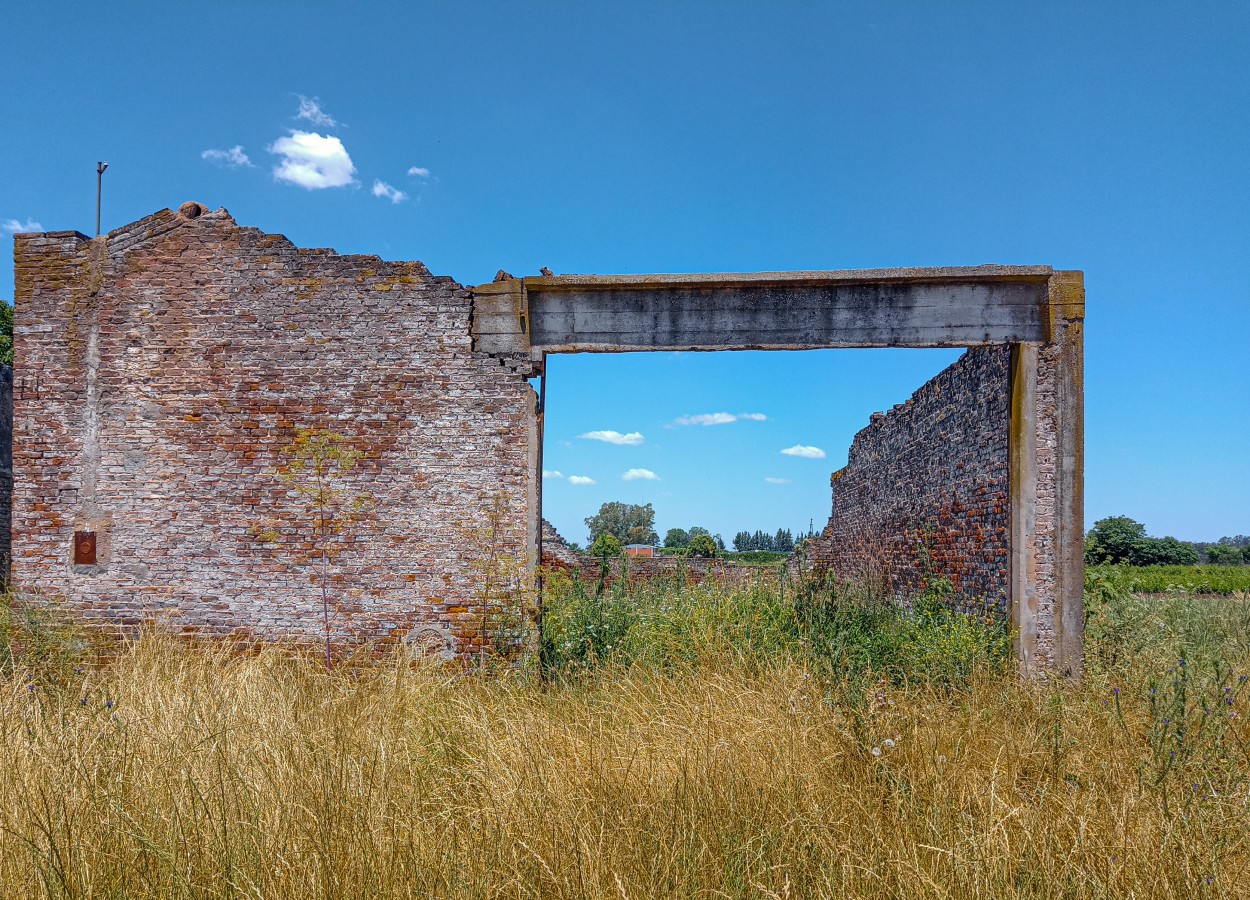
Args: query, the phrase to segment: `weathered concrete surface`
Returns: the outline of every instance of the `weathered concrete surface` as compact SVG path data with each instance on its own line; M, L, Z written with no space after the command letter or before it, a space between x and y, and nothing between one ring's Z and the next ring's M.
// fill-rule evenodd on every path
M1079 670L1081 624L1082 324L1084 309L1080 274L1039 266L715 275L569 276L510 279L468 290L420 265L304 249L189 202L93 240L73 232L16 236L14 575L22 586L62 595L88 617L129 623L163 615L189 630L312 637L317 631L308 539L266 540L268 533L298 534L308 515L274 473L300 427L331 428L363 454L347 486L374 496L375 511L348 530L334 566L341 640L400 638L422 628L442 629L462 654L479 647L481 566L507 562L510 584L523 595L539 557L541 419L527 377L539 375L547 352L891 346L1012 346L1010 437L1011 512L1009 593L1025 666ZM95 562L74 563L75 532L96 535ZM490 509L507 510L500 528L490 525Z
M507 280L475 288L474 345L484 351L539 357L543 353L699 349L804 349L838 347L956 347L1043 340L1050 268L986 266L962 268L697 275L605 276L555 276Z

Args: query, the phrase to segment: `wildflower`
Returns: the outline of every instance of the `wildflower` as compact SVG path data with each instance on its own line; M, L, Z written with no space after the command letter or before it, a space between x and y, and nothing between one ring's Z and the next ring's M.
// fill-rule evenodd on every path
M1113 687L1113 693L1118 696L1121 693L1121 689L1119 687L1115 687L1114 689Z
M940 755L937 757L937 761L940 765L946 763L947 759L945 755Z
M895 740L888 738L883 741L884 747L892 749L895 745Z
M106 708L111 709L113 708L114 702L111 700L106 700L105 703Z
M880 747L875 746L870 750L871 754L875 757L880 757L882 752Z
M35 689L35 683L31 683L27 685L27 690L33 692Z

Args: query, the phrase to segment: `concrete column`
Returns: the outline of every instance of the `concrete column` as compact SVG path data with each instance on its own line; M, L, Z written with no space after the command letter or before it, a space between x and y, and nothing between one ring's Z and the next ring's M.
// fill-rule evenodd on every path
M1082 666L1084 609L1083 604L1083 338L1084 294L1082 272L1056 272L1050 278L1044 341L1013 346L1010 457L1011 491L1011 586L1012 624L1017 633L1016 654L1023 673L1049 671L1067 677L1079 677Z
M1054 467L1052 474L1055 511L1055 600L1053 666L1059 673L1078 678L1082 671L1084 619L1084 403L1084 372L1083 329L1085 300L1082 272L1057 272L1050 278L1050 340L1041 357L1055 390Z
M1042 602L1038 589L1037 570L1037 388L1038 344L1016 344L1012 347L1009 452L1010 516L1010 544L1011 550L1009 580L1011 625L1016 636L1015 654L1022 673L1031 674L1038 668L1038 633Z

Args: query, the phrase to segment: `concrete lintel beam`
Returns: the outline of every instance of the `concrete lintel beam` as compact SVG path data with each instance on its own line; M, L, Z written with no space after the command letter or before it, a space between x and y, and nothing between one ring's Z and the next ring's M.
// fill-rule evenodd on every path
M473 331L476 348L485 352L513 354L543 352L610 352L636 350L796 349L887 346L952 347L1041 341L1046 338L1052 268L1043 266L982 266L974 267L855 270L844 271L596 276L592 275L543 276L509 280L475 288Z

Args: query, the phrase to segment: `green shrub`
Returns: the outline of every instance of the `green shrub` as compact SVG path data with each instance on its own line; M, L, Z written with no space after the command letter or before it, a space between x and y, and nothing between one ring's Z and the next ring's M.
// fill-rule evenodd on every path
M767 579L741 586L724 586L711 581L689 587L679 579L655 579L631 586L625 578L588 585L576 577L550 582L544 598L543 665L552 674L586 671L604 665L643 665L654 668L745 667L750 670L797 661L814 670L838 677L877 673L898 681L927 680L951 686L986 668L1000 668L1008 657L1009 643L1005 629L950 609L950 584L935 580L909 612L883 593L813 575L785 590Z

